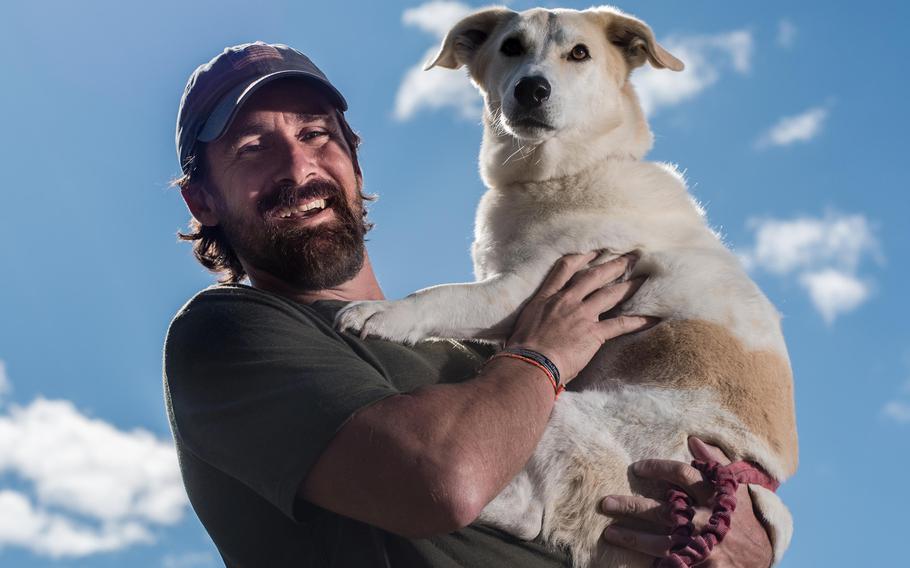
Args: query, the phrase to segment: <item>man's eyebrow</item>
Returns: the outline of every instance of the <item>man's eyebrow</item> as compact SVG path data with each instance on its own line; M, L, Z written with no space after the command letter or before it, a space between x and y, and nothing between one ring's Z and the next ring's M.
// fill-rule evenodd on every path
M329 119L329 115L325 113L295 113L296 118L301 122L311 122L326 121Z
M233 136L235 140L246 136L261 133L267 129L264 123L254 122L241 126ZM330 120L330 115L323 113L295 113L295 118L301 123L326 122Z
M265 125L261 123L252 123L241 126L241 128L236 131L232 138L236 140L245 136L259 133L265 130Z

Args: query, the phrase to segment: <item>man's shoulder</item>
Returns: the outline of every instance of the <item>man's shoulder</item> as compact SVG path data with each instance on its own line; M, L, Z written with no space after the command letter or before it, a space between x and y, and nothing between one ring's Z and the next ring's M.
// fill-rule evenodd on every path
M284 332L293 331L295 335L315 333L334 336L333 317L336 306L317 306L299 303L276 294L240 284L221 284L208 287L196 293L177 311L170 323L165 340L165 352L175 343L184 344L221 338L226 339L232 336L250 337L252 333L257 336L263 331Z
M175 320L192 312L210 310L227 310L234 309L244 306L254 306L259 305L291 310L298 309L302 306L275 294L263 291L244 284L216 284L199 291L186 302L174 316Z
M273 293L242 284L220 284L210 286L196 293L179 309L173 318L171 324L188 318L199 319L247 318L254 316L269 318L283 315L309 321L331 322L331 316L343 303L318 302L314 304L303 304ZM322 307L323 303L332 305Z

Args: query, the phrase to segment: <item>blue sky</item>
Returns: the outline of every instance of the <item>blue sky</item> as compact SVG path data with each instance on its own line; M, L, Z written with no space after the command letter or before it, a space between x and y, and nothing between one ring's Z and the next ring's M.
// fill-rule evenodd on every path
M309 53L348 98L350 121L365 139L361 157L368 190L379 194L369 246L384 292L394 298L429 284L472 279L469 255L474 207L483 190L475 165L480 136L478 97L458 72L409 73L437 45L438 35L467 5L411 2L19 2L5 7L0 29L6 48L0 110L4 127L0 145L5 181L0 205L0 566L47 566L196 568L220 565L216 553L182 496L161 397L160 350L167 323L183 302L213 280L174 238L188 214L169 181L178 171L172 138L178 101L189 72L227 45L258 39L289 44ZM907 95L905 26L910 10L897 1L719 3L701 0L685 2L622 2L617 5L649 22L660 40L689 65L688 73L671 79L646 70L636 76L657 140L649 159L678 163L709 216L783 314L795 374L801 450L801 471L780 490L796 519L795 540L782 566L850 566L891 564L895 542L903 542L909 500L899 484L910 464L910 334L906 288L909 234L906 166ZM517 10L534 4L511 2Z

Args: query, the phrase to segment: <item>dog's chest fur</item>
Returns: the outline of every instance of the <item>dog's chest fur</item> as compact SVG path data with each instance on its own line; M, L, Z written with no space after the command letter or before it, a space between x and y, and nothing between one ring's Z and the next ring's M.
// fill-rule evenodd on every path
M476 219L473 253L476 278L481 279L500 273L530 270L543 274L561 255L601 249L617 253L636 251L641 255L637 271L651 275L649 281L625 308L627 313L640 313L668 318L707 320L730 329L747 348L772 349L787 357L776 311L749 278L738 261L707 224L702 210L689 194L680 174L671 166L628 159L605 159L601 164L570 176L545 181L516 183L489 190L481 200Z
M481 199L475 224L475 268L485 274L507 271L529 258L539 259L543 255L549 263L557 256L571 252L585 252L590 249L557 250L560 244L580 246L593 239L602 240L605 229L616 242L613 250L622 251L644 246L654 249L662 248L686 232L689 241L704 239L703 245L714 247L716 241L705 228L700 211L688 195L679 175L672 167L625 159L606 159L598 166L570 175L550 180L513 183L490 189ZM629 242L633 247L623 248Z

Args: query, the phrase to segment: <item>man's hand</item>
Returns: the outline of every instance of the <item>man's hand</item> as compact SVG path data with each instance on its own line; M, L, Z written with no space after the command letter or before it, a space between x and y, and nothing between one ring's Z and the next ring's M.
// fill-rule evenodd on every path
M618 518L617 523L604 530L604 540L613 545L635 550L656 557L663 557L669 553L671 520L669 502L640 496L624 496L610 495L601 502L602 513ZM737 494L737 506L732 518L731 528L722 542L717 545L706 561L698 565L703 567L766 568L772 563L772 547L766 531L754 513L747 484L740 484ZM700 472L689 464L668 460L642 460L632 465L632 472L639 477L666 482L681 488L692 498L696 514L693 522L697 530L704 526L711 514L713 488L704 481ZM724 465L731 462L718 447L710 446L695 437L689 439L689 447L695 459L716 461ZM634 519L639 527L643 521L650 530L636 530L623 525L623 520Z
M623 281L618 280L629 271L634 260L633 255L623 255L603 264L589 266L601 253L591 253L566 255L560 258L534 295L524 306L506 343L506 347L522 346L544 354L555 363L561 374L562 381L567 384L587 365L606 341L625 334L644 330L656 324L658 319L628 314L602 319L602 314L608 312L632 296L645 281L644 277Z

